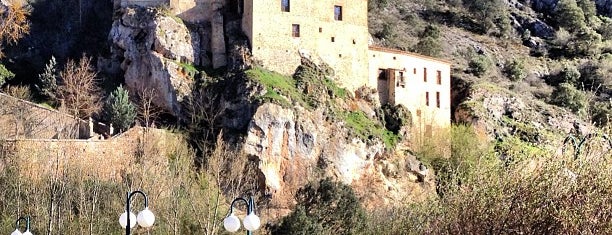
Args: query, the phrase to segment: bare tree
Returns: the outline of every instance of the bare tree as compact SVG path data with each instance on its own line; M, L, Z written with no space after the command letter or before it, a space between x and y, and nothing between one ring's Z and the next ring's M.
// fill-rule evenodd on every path
M144 86L138 89L136 101L138 114L138 118L140 122L144 123L144 126L148 128L152 125L154 120L162 113L161 109L152 102L156 97L156 91L152 89L146 88Z
M11 44L15 43L29 31L29 24L27 20L27 16L29 15L30 11L21 0L7 0L8 5L3 5L4 1L0 4L0 57L2 57L2 44L4 43Z
M93 69L90 58L83 56L78 63L72 60L68 61L64 70L60 72L61 84L58 88L61 102L71 114L81 118L91 117L92 114L98 112L101 107L101 93L97 86L96 73Z

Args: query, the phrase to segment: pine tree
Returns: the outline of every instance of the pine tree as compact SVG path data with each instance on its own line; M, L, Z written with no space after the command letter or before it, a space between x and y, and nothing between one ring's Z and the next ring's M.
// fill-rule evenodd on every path
M136 117L136 109L133 104L129 100L129 96L128 91L121 86L119 86L115 91L114 90L105 102L104 111L105 117L117 128L120 130L125 130L133 124Z
M47 98L54 103L57 101L57 87L58 89L57 80L59 73L57 70L57 64L55 59L53 55L45 67L45 68L43 73L38 75L40 85L35 85L36 90L39 94Z

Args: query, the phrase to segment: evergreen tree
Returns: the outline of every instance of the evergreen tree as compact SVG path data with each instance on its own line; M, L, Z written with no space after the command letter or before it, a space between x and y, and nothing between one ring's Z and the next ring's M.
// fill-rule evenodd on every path
M40 85L35 85L36 91L41 95L49 99L50 101L55 102L57 101L57 90L58 86L57 82L59 74L57 70L57 64L55 59L53 55L45 67L43 73L38 75Z
M434 25L428 25L425 29L421 35L420 34L420 39L415 48L415 51L422 54L430 56L439 56L441 50L440 35L439 28Z
M558 4L558 8L556 14L556 19L559 27L565 28L571 32L575 32L579 31L585 27L586 27L585 19L585 15L582 9L577 4L576 0L560 0Z
M120 86L114 91L113 91L106 101L104 108L104 112L106 119L110 121L113 125L120 130L125 130L133 124L136 117L136 109L133 104L129 100L129 96L128 91L121 86Z
M12 79L15 75L15 74L8 70L4 65L0 64L0 86L4 85L4 83L8 80Z

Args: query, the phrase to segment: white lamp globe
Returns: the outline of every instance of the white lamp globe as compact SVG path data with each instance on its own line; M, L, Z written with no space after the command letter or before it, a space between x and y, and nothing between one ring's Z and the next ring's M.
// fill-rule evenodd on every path
M257 230L260 226L260 218L252 212L244 218L243 222L244 224L244 226L247 230L252 231Z
M12 235L22 235L22 233L17 229L10 234Z
M122 213L119 219L119 222L122 228L126 228L127 224L127 212L123 212L125 213ZM130 212L129 214L130 218L130 228L131 228L135 227L137 218L136 219L136 215L134 213Z
M153 213L146 207L143 211L139 212L137 216L137 221L140 226L146 228L151 227L155 221L155 217Z
M27 230L21 235L34 235L28 230Z
M238 217L236 217L232 212L232 214L224 219L223 224L226 231L231 232L235 232L239 230L240 226L240 221Z

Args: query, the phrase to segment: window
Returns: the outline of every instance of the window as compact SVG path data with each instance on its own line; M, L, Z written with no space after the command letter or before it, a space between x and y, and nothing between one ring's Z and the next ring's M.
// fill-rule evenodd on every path
M436 107L439 108L440 108L441 99L440 98L440 92L436 92Z
M417 72L417 69L415 68L414 67L413 72L416 76Z
M425 95L425 105L428 106L429 106L429 92L426 92Z
M342 21L342 6L336 6L338 5L334 6L334 19L338 21Z
M322 27L319 27L319 32L322 33Z
M331 42L335 42L335 37L331 37Z
M399 81L397 86L405 87L405 83L404 72L400 71L399 74Z
M300 37L300 28L299 24L293 24L292 27L292 36L295 37Z
M442 78L441 71L438 70L437 73L437 79L436 81L438 85L441 85L442 83Z
M424 78L424 82L427 82L427 68L425 68L423 69L424 73L423 74Z
M284 12L290 12L290 0L281 0L281 10Z

